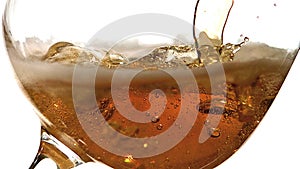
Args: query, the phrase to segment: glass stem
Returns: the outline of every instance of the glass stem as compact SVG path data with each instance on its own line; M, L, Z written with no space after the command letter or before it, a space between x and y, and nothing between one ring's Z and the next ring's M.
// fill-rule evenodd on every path
M84 163L84 161L77 155L71 150L58 140L52 136L42 127L41 134L41 140L39 150L32 164L29 168L30 169L35 169L41 161L42 161L47 158L49 158L55 162L57 166L58 169L69 169L77 166Z

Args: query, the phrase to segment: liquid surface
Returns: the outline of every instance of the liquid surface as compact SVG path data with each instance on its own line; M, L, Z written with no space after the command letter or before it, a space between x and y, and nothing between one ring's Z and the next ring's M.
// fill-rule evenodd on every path
M43 57L32 56L24 60L16 56L11 58L17 74L28 95L36 107L44 127L51 133L87 161L92 160L97 160L116 168L212 168L223 162L235 152L250 135L262 119L276 95L292 62L286 61L287 51L269 47L263 44L251 44L243 46L233 59L211 59L204 56L202 61L206 66L199 64L193 48L189 46L171 46L154 49L149 55L129 63L128 59L119 54L108 54L101 58L97 57L93 52L66 42L61 42L53 45ZM107 130L99 128L103 123L109 124L115 131L131 138L147 138L165 133L173 125L179 134L191 121L187 120L181 123L175 123L182 108L183 99L195 106L188 109L197 111L195 122L191 129L181 141L169 150L154 156L142 158L137 158L130 153L136 145L124 145L127 140L108 134ZM123 116L132 112L126 112L126 103L121 111L116 108L117 104L124 102L121 98L113 98L112 92L123 94L124 83L120 80L116 88L112 90L111 86L113 75L117 68L123 65L125 78L130 71L142 68L143 71L133 78L130 84L128 94L130 102L136 110L144 112L143 116L152 120L148 123L136 123ZM91 90L84 81L77 85L82 94L79 98L83 104L78 105L79 109L74 110L74 97L72 80L76 63L83 70L87 69L92 65L97 65L98 69L95 78L95 93L98 109L92 111L86 106L90 100L87 93ZM187 80L179 86L171 75L166 73L167 68L179 75L187 69L193 73L197 86L199 100L193 100L192 94L195 90L189 90L192 81ZM222 82L216 73L213 78L216 84L212 91L210 78L206 70L211 68L213 71L213 64L221 62L225 72L226 81ZM104 149L92 138L99 138L99 142L106 142L116 147L121 146L127 150L121 155L116 155ZM140 148L140 152L156 147L144 141ZM158 102L162 102L166 99L165 109L161 110L160 104L150 104L152 98L156 98ZM199 144L199 137L203 130L208 138L205 142ZM171 143L173 140L164 140L155 144ZM179 79L184 79L186 74L182 74ZM100 114L105 120L98 119ZM93 131L91 135L86 129ZM169 58L171 52L173 58ZM219 123L214 127L215 122ZM181 89L186 89L184 93Z

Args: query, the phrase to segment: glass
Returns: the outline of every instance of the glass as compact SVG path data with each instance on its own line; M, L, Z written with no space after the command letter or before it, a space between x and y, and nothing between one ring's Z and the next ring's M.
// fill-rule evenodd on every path
M24 0L9 0L7 4L3 22L4 32L7 50L19 81L41 120L42 127L40 148L36 158L30 168L35 168L38 163L45 158L52 158L61 169L75 167L87 162L102 162L114 168L211 168L217 166L236 152L259 124L278 92L299 50L299 39L295 35L297 31L296 23L292 20L294 5L292 1L277 2L269 1L258 1L204 0L187 3L183 1L113 1L101 2L89 0L83 1L54 0L50 1Z

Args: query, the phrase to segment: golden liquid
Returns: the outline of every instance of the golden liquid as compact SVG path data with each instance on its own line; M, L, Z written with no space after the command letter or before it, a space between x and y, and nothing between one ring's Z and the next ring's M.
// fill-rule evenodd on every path
M269 47L262 44L252 44L241 49L233 62L223 63L226 77L226 83L219 83L215 93L211 93L208 75L204 67L195 67L191 68L198 86L200 100L194 108L199 112L196 121L186 137L181 142L171 149L161 154L145 158L135 158L129 151L120 156L110 153L94 142L91 138L103 135L107 131L99 130L92 136L87 134L80 124L87 124L91 129L95 128L106 121L99 120L98 116L103 114L108 124L118 132L127 136L137 138L151 137L165 132L172 125L176 125L179 133L185 124L174 124L181 107L181 94L177 83L172 77L161 70L153 68L154 65L147 67L130 82L129 97L132 104L139 112L147 111L151 106L149 100L149 94L156 89L162 90L167 100L166 108L160 117L153 114L144 114L153 118L152 122L144 124L133 122L122 116L116 108L115 103L121 100L112 100L111 91L111 80L114 70L114 64L100 65L96 76L95 89L96 100L100 111L85 111L85 105L79 105L82 112L75 112L72 94L72 77L74 69L74 64L66 64L67 60L62 59L53 61L46 60L40 61L29 59L21 59L16 56L11 57L16 72L29 97L37 109L44 128L79 155L84 161L97 160L115 168L210 168L217 166L233 154L250 135L262 119L276 95L292 62L286 59L287 52L283 50ZM212 121L208 121L207 117L210 109L214 119L222 118L219 124L216 128L211 126ZM113 137L108 140L102 140L118 146L128 146L122 144L122 140L117 137ZM206 129L209 139L203 143L199 143L199 136L202 129ZM143 59L124 69L124 77L126 72L141 66ZM83 81L80 85L81 91L89 90ZM226 100L223 112L217 103ZM181 69L174 66L168 67L181 74ZM190 81L183 84L183 88L189 88ZM145 142L142 149L152 148ZM183 98L191 102L195 101L188 97ZM83 94L80 99L86 100ZM257 56L249 60L249 56ZM60 59L67 55L61 54ZM119 89L123 87L120 81ZM218 76L213 77L217 82ZM56 51L51 55L57 55ZM154 105L154 109L160 108ZM152 63L145 63L144 66ZM78 117L83 121L79 122ZM70 58L70 52L67 57ZM85 64L80 66L84 68Z

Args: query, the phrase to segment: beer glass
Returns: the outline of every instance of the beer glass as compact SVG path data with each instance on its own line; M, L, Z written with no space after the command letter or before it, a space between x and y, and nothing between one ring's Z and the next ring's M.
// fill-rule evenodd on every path
M41 142L39 151L30 168L34 168L45 158L51 158L60 169L72 168L88 162L103 163L114 168L212 168L219 165L237 151L260 123L276 96L299 50L299 38L296 34L299 28L293 19L296 3L291 0L276 3L270 0L260 1L227 0L163 1L112 0L104 2L93 0L78 1L64 0L41 1L35 0L8 0L3 18L4 37L8 54L24 93L30 100L41 122Z

